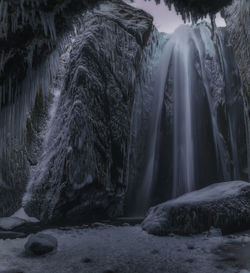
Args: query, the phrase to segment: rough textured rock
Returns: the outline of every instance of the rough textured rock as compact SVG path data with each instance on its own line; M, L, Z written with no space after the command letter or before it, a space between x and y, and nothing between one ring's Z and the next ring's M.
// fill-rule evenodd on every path
M25 250L27 254L32 255L36 255L38 256L46 254L53 251L57 248L57 239L52 236L45 234L38 234L34 235L31 235L28 239L27 243L25 245Z
M239 231L250 227L250 184L242 181L234 181L230 182L225 182L211 185L203 189L186 194L180 197L161 204L150 209L145 219L142 224L142 228L150 234L161 235L166 235L173 233L184 235L189 234L194 234L209 230L212 226L221 229L223 233Z
M145 47L152 31L152 17L123 3L109 3L83 15L82 27L73 44L65 81L65 85L61 94L55 117L50 127L48 146L34 170L24 199L26 212L31 215L43 220L68 219L84 219L97 216L101 217L117 215L121 212L123 200L127 185L127 170L128 148L130 133L130 122L137 76L140 72L140 61Z
M243 94L245 102L245 109L247 116L246 122L248 131L248 136L250 135L250 45L250 27L249 29L250 21L250 2L247 0L235 0L232 5L225 9L224 10L223 15L226 21L227 25L227 29L230 34L230 39L234 49L237 64L238 64L242 80L243 88ZM250 179L250 138L248 137L248 173Z

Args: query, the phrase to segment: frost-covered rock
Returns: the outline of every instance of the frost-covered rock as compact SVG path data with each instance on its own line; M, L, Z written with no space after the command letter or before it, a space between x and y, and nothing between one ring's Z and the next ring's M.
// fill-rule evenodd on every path
M15 217L3 217L5 218L0 218L0 229L7 230L12 230L25 224L27 222L23 219L22 219Z
M130 131L131 115L137 78L140 71L140 61L153 27L152 22L152 17L144 12L133 8L123 3L104 3L98 8L83 15L81 29L73 44L65 79L65 85L60 96L54 119L51 123L46 145L37 165L33 170L24 200L25 210L28 214L43 220L68 219L81 220L91 217L100 217L111 216L120 214L127 185L128 148L130 137Z
M169 233L182 234L194 234L209 230L212 227L221 229L223 233L233 232L245 229L250 227L250 184L242 181L234 181L228 182L214 184L200 190L188 193L180 197L161 204L150 209L145 219L142 224L142 228L150 234L161 235L168 235Z
M40 233L42 234L31 235L25 245L25 250L27 254L37 255L38 256L46 254L55 250L56 250L57 246L57 239L54 237L50 235L44 234Z

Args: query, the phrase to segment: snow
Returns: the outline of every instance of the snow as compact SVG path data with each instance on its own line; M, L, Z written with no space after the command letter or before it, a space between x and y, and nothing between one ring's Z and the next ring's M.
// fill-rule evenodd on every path
M35 223L39 222L39 220L33 217L30 217L25 213L24 208L21 208L10 217L14 217L25 220L25 221Z
M15 269L23 270L24 272L35 273L45 272L52 273L101 273L109 269L115 272L130 273L182 273L186 272L195 273L234 273L244 269L250 269L247 267L237 266L238 259L233 263L226 259L222 260L221 255L224 253L215 254L215 250L218 250L222 246L226 246L229 244L241 245L242 244L247 245L250 241L249 235L246 234L236 235L234 239L220 236L218 237L203 235L188 237L177 236L165 237L156 237L143 232L139 226L130 227L105 227L81 229L73 228L69 230L47 230L42 233L54 236L58 241L58 248L56 252L42 257L29 257L24 255L24 245L28 239L0 240L0 270ZM91 261L86 264L85 260Z
M36 223L40 221L33 217L29 217L25 212L23 208L21 208L11 216L9 217L4 217L0 218L0 229L2 229L8 231L12 230L23 225L28 222L31 223Z

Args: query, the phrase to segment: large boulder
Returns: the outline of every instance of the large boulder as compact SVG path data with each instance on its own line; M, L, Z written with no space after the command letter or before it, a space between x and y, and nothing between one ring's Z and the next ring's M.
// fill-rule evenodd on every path
M214 184L200 190L188 193L176 199L158 205L150 209L142 224L142 228L150 234L159 235L166 235L173 233L182 235L195 234L209 230L211 226L221 229L223 233L228 233L242 230L250 227L250 184L242 181L233 181Z

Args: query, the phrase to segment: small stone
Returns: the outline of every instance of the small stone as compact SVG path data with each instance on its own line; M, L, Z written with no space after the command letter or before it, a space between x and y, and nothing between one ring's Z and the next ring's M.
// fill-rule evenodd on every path
M150 252L153 254L159 254L159 250L155 249Z
M84 263L91 263L92 261L90 258L86 257L87 258L83 258L82 261Z
M194 250L196 248L192 245L187 245L187 248L191 250Z
M46 254L50 252L51 252L57 248L57 239L50 235L39 233L41 234L31 235L28 239L28 240L25 245L25 250L27 254L37 255L38 256Z

